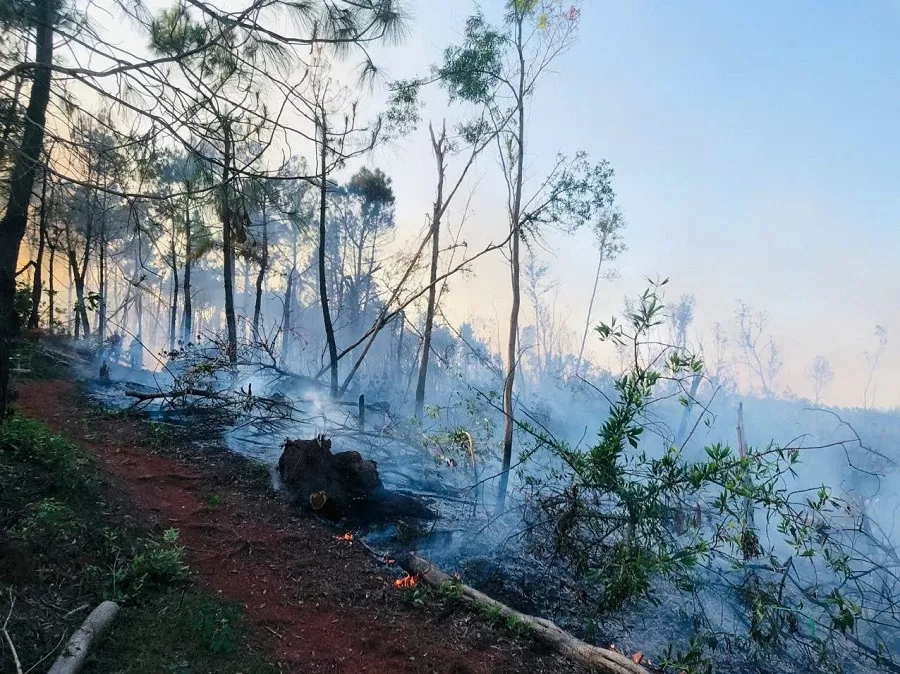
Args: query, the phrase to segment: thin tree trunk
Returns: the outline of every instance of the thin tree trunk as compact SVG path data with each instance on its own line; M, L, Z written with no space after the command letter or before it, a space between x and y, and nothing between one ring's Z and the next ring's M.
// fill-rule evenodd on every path
M241 304L242 316L246 317L248 314L247 308L250 294L249 290L250 280L249 282L250 259L248 255L244 255L243 260L243 276L241 288ZM247 342L247 321L243 320L240 325L240 336L242 341Z
M37 18L35 68L28 106L25 115L25 125L20 149L9 178L9 196L5 215L0 222L0 424L5 420L7 410L12 342L18 329L15 307L15 274L20 245L26 230L29 202L43 143L46 114L51 85L51 72L49 67L53 61L54 4L48 0L35 0L34 7Z
M191 234L190 203L186 199L185 216L185 234L186 238L185 263L183 286L184 306L182 320L182 338L185 345L192 342L192 313L191 290L192 245Z
M48 328L51 334L55 331L55 297L56 293L55 288L55 261L56 245L50 246L48 286L49 284L48 298Z
M405 316L404 312L400 311L397 317L399 324L397 346L395 358L396 368L395 366L397 386L401 385L403 380L403 362L402 358L405 330Z
M104 193L104 199L103 212L101 224L99 259L99 299L97 328L98 340L98 344L101 345L105 342L106 332L107 303L106 254L107 241L106 238L106 193Z
M514 414L513 405L513 396L515 373L518 360L517 341L520 305L521 301L520 280L520 237L522 192L524 179L523 169L525 149L524 141L525 119L524 101L525 93L525 64L522 40L522 16L517 20L517 34L516 41L518 52L519 78L517 96L517 162L513 204L510 223L512 230L510 263L512 300L507 351L506 376L503 391L503 409L505 418L502 466L497 497L497 513L502 512L505 504L513 447Z
M437 183L436 196L433 207L431 233L432 245L430 277L430 284L426 312L420 365L416 390L414 411L416 419L421 421L423 416L425 392L436 303L438 269L440 245L439 241L441 220L443 208L443 195L445 174L444 159L444 142L446 138L446 125L444 124L440 138L436 140L430 124L429 128L435 160L437 165Z
M75 338L79 339L79 328L81 333L81 337L86 340L90 340L90 329L85 296L85 281L89 264L93 227L94 210L93 203L95 198L94 183L91 182L92 174L89 168L87 183L90 187L90 201L92 205L88 211L88 221L85 231L84 254L80 266L78 262L75 245L69 238L68 245L68 252L69 260L72 271L76 294L75 323Z
M334 329L329 309L325 261L326 250L327 178L327 121L323 105L320 111L321 148L320 159L321 163L320 186L319 242L318 261L320 302L322 309L324 325L329 354L330 380L330 391L333 398L338 396L338 357Z
M77 330L78 322L72 299L74 280L74 272L70 264L65 265L69 276L67 286L67 299L66 326L67 334L73 336L77 340Z
M237 360L237 332L234 302L234 271L235 257L232 236L232 220L229 178L232 151L230 121L223 121L224 145L222 187L223 191L222 206L224 269L225 312L227 331L227 349L229 361L234 365Z
M587 312L585 324L575 368L576 377L580 372L581 365L586 344L587 337L590 331L590 326L592 318L595 300L601 274L601 270L604 259L603 250L602 251L603 244L601 244L600 258L598 262L591 295Z
M170 353L175 351L176 336L178 309L178 303L179 285L175 233L175 228L173 223L170 244L171 266L173 275L172 284L172 294L170 310L169 341L169 349Z
M253 339L256 343L260 342L259 326L260 320L263 284L267 270L268 260L268 233L265 200L263 200L262 215L262 242L261 261L259 271L256 280L256 289L253 319Z
M48 205L47 201L48 173L46 163L42 175L41 200L39 218L39 243L31 296L31 308L27 327L32 330L36 330L39 325L42 288L43 255L47 238L46 228Z
M694 375L689 395L676 436L676 447L681 447L687 438L687 426L690 419L690 415L694 404L701 379L701 374Z
M286 367L290 345L290 339L292 327L292 310L293 280L296 272L296 268L292 267L288 274L283 304L282 333L282 338L281 359L282 367Z
M69 261L72 273L72 284L75 290L75 315L74 338L78 339L83 336L84 339L88 339L90 335L90 330L85 299L85 278L78 268L77 259L74 250L69 250Z
M143 353L143 294L139 286L135 286L136 331L129 349L129 364L132 368L139 369L142 367Z

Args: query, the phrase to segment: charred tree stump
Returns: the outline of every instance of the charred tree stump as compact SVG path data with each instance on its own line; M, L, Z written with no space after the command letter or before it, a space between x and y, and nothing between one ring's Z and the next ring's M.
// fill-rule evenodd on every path
M293 492L298 502L325 517L335 521L343 518L372 522L404 517L433 520L437 515L417 499L385 489L381 481L375 461L365 459L356 451L331 453L331 439L320 436L314 440L286 440L278 466L281 479Z

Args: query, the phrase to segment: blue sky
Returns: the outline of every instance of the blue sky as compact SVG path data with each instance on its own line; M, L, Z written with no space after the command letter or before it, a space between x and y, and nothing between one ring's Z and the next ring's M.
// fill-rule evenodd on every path
M837 374L826 400L841 405L862 401L864 350L873 346L873 326L884 324L893 338L883 361L878 404L900 406L900 272L900 184L900 4L887 2L852 3L774 2L589 2L584 3L579 42L540 84L529 117L530 165L536 178L557 152L583 149L612 163L620 206L628 221L628 251L618 263L622 279L602 286L600 311L603 317L621 309L623 294L640 292L646 275L672 277L672 294L693 293L697 300L697 329L707 331L715 320L728 324L738 298L766 311L786 364L779 386L808 394L804 372L812 356L825 355ZM457 38L474 4L463 0L440 2L414 2L415 23L404 46L380 54L379 61L394 77L410 76ZM396 179L401 227L419 228L432 195L426 137L420 133L374 159ZM551 249L541 255L553 264L560 283L560 310L570 313L572 328L583 320L595 261L588 253L590 239L585 233L570 239L551 236ZM476 277L456 284L449 303L459 319L473 315L502 322L508 311L507 273L498 257L476 268ZM503 195L492 157L479 164L477 192L464 229L472 246L503 235ZM435 105L427 112L439 120L444 111ZM499 2L483 4L492 13Z

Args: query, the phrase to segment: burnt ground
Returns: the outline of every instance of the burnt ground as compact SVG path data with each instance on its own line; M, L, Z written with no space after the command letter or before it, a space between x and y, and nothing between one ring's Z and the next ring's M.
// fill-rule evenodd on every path
M336 538L340 532L284 503L271 492L268 475L259 465L220 449L166 448L143 421L109 413L91 404L72 380L21 382L17 407L22 415L38 419L94 457L111 499L122 502L131 516L152 530L179 529L194 583L224 599L242 604L251 647L284 672L420 672L463 673L512 672L576 672L582 670L534 642L467 610L421 590L397 590L393 584L397 574L377 561L358 544Z

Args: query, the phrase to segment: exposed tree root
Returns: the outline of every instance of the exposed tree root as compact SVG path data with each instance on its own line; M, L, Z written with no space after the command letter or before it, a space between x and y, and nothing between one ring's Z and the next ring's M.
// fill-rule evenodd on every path
M135 478L140 480L161 479L170 479L188 481L194 481L204 479L199 475L195 475L176 473L157 474L149 473L138 476Z

